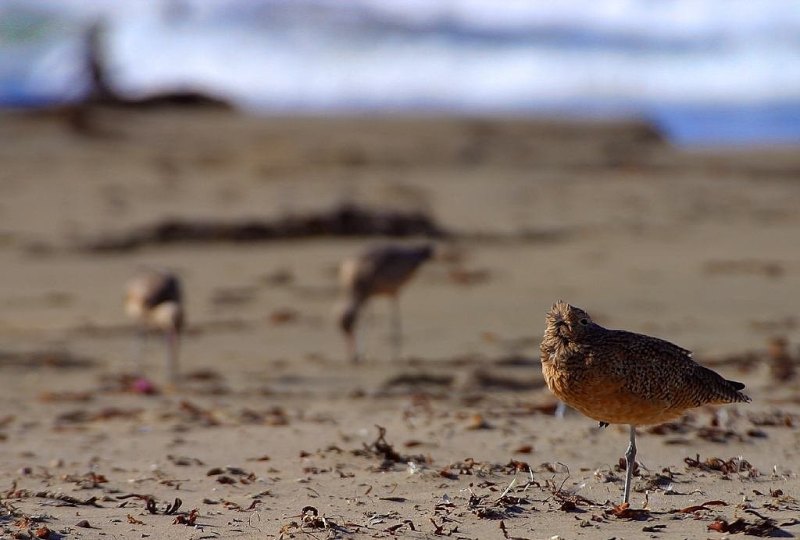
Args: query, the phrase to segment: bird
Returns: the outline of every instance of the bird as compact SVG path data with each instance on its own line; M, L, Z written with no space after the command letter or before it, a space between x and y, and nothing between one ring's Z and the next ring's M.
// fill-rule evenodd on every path
M360 312L370 298L381 295L389 297L392 301L392 331L393 353L395 359L400 357L402 342L401 320L398 295L403 286L409 281L421 265L433 257L434 249L430 243L418 245L386 244L368 248L356 256L343 261L340 266L339 276L345 299L339 314L339 326L345 336L348 354L353 363L361 360L356 333L357 320Z
M163 332L167 342L167 379L172 386L178 383L178 357L180 336L185 324L182 289L179 278L174 274L165 270L147 267L126 283L125 312L139 323L142 330L155 329Z
M636 454L635 429L637 425L661 424L681 416L686 410L707 404L746 403L752 400L741 391L746 387L743 383L727 380L717 373L695 362L690 351L665 340L628 331L607 329L594 322L583 309L558 300L546 315L546 327L540 349L540 356L544 378L550 391L563 402L600 423L600 428L613 424L629 424L630 440L626 455L626 476L623 503L629 504L632 478Z

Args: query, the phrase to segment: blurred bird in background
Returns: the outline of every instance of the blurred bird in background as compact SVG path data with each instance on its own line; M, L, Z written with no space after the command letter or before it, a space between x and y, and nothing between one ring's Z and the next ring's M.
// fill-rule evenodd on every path
M414 246L398 245L382 245L370 248L356 256L345 260L340 267L340 280L345 298L339 314L339 325L345 336L348 355L353 362L359 362L361 355L356 329L357 321L361 311L372 296L386 295L392 300L392 334L393 356L395 360L400 358L402 346L402 326L398 294L402 288L412 277L421 265L433 257L434 253L433 245L427 244Z
M163 332L166 338L167 356L167 379L170 385L176 385L178 381L178 362L180 337L185 321L182 290L178 277L173 273L159 269L148 268L142 271L126 284L125 312L140 324L139 341L139 355L141 358L141 350L145 331L151 329Z

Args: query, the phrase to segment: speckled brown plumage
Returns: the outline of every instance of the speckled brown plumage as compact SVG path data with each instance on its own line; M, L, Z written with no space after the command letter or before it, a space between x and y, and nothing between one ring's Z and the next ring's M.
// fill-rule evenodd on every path
M184 316L183 297L179 279L176 275L162 269L146 268L126 284L125 309L129 316L135 319L144 327L156 328L164 332L167 342L167 369L169 382L177 385L178 373L178 354L180 334L185 323Z
M558 301L547 314L545 334L540 349L543 374L549 389L563 402L603 424L618 423L631 425L631 445L628 453L635 457L635 425L663 423L678 417L688 409L706 404L749 402L750 398L740 391L745 387L742 383L727 380L715 372L696 363L688 350L661 339L626 331L607 329L593 322L584 310ZM628 477L625 500L629 497L630 481Z
M399 356L400 344L400 318L397 297L401 289L411 278L420 266L433 256L433 248L430 244L416 245L393 245L389 244L369 248L357 256L344 261L340 268L340 279L346 300L340 314L339 324L346 337L351 358L357 362L359 355L355 337L355 327L358 316L362 308L371 297L381 295L389 296L393 301L393 340L395 344L395 356Z

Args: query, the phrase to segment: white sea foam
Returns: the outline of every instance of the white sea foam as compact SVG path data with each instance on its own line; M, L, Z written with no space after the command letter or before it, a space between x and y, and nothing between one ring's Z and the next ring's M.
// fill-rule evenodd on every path
M106 41L115 87L131 96L142 96L171 87L201 89L259 110L326 112L342 110L500 112L508 113L575 110L657 115L673 107L707 107L728 110L800 104L800 4L793 0L643 0L531 2L524 0L180 0L8 0L0 1L0 97L35 95L71 100L86 87L80 60L81 28L100 16L108 22Z

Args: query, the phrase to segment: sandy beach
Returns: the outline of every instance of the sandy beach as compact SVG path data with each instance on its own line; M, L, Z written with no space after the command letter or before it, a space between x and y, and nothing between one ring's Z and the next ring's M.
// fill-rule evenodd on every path
M800 286L800 152L795 148L676 149L643 124L424 118L259 118L218 110L184 109L129 110L96 108L80 113L0 113L0 535L4 538L429 538L498 539L719 538L740 534L793 537L800 533L800 382L775 375L774 339L786 339L789 367L800 363L797 297ZM543 383L538 354L545 313L558 298L584 308L601 324L662 337L694 351L696 360L745 385L753 403L695 410L678 423L639 429L639 463L630 510L619 509L625 472L619 467L628 439L625 425L600 430L595 422L571 410L562 421L551 416L556 402ZM362 322L367 361L351 365L335 321L338 262L381 239L318 234L292 239L155 243L109 251L89 249L99 239L118 238L168 220L225 223L304 216L349 204L382 211L422 212L448 233L434 242L445 256L424 266L402 295L404 355L391 361L388 301L376 299ZM123 284L142 264L172 268L184 280L188 322L181 350L182 385L166 388L162 337L149 335L142 359L154 393L132 393L137 328L122 312Z

